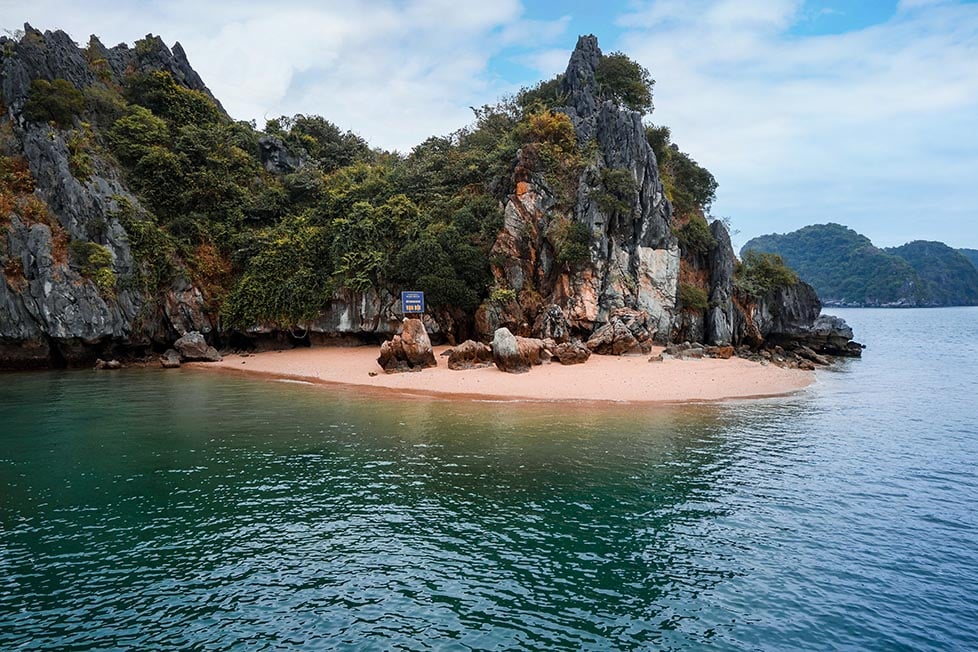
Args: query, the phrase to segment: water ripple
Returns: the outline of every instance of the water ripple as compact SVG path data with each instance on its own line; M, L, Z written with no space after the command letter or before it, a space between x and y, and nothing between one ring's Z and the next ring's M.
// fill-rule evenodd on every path
M378 404L353 393L177 371L72 372L13 376L0 393L0 649L186 648L321 649L975 649L978 612L972 589L978 582L978 484L973 467L978 451L975 406L978 310L930 312L854 311L846 317L874 340L865 360L823 375L813 391L790 398L682 408L635 409L397 400ZM915 357L897 347L907 336L936 331L927 319L957 320L954 337Z

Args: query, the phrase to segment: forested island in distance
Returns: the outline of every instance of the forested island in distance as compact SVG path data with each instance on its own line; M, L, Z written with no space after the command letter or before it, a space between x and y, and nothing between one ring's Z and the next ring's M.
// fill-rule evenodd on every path
M824 305L863 307L929 307L978 305L978 251L971 249L954 249L941 242L915 241L894 248L877 248L867 237L839 224L830 223L808 226L790 233L765 235L751 239L741 249L742 257L751 251L778 255L817 291Z

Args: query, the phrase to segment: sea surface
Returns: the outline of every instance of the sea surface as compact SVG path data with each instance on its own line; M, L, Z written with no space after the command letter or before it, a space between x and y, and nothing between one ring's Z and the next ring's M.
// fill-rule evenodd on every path
M651 407L410 399L190 370L75 371L0 375L0 650L178 649L529 650L978 650L978 308L918 310L837 309L868 347L863 358L819 373L816 385L792 397L706 405Z

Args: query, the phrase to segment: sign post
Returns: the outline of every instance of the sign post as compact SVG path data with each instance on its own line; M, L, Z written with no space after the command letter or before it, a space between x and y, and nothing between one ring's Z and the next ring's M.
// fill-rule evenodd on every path
M422 315L425 311L425 307L424 292L418 291L402 291L401 296L402 314L407 315Z

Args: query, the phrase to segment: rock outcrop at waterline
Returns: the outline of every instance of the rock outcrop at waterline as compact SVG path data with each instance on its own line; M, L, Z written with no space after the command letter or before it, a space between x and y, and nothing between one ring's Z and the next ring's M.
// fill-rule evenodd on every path
M209 93L177 43L172 52L158 39L147 39L147 47L136 50L122 45L107 49L93 37L89 50L105 62L102 77L96 74L82 50L62 31L40 33L27 25L23 39L0 38L0 87L5 108L3 154L16 164L23 164L31 182L6 215L0 216L5 224L1 251L4 280L0 287L0 367L46 366L52 363L87 363L99 355L110 358L114 350L131 350L166 344L193 330L209 334L213 328L200 291L179 275L162 294L148 293L136 288L137 267L121 217L124 212L138 222L142 210L138 200L125 186L112 160L94 155L90 161L91 173L81 181L72 172L72 143L66 140L66 133L52 124L32 122L23 115L33 80L66 80L79 89L120 83L123 75L134 69L166 70L187 86ZM118 282L112 290L84 273L69 258L75 244L104 256L104 273Z

